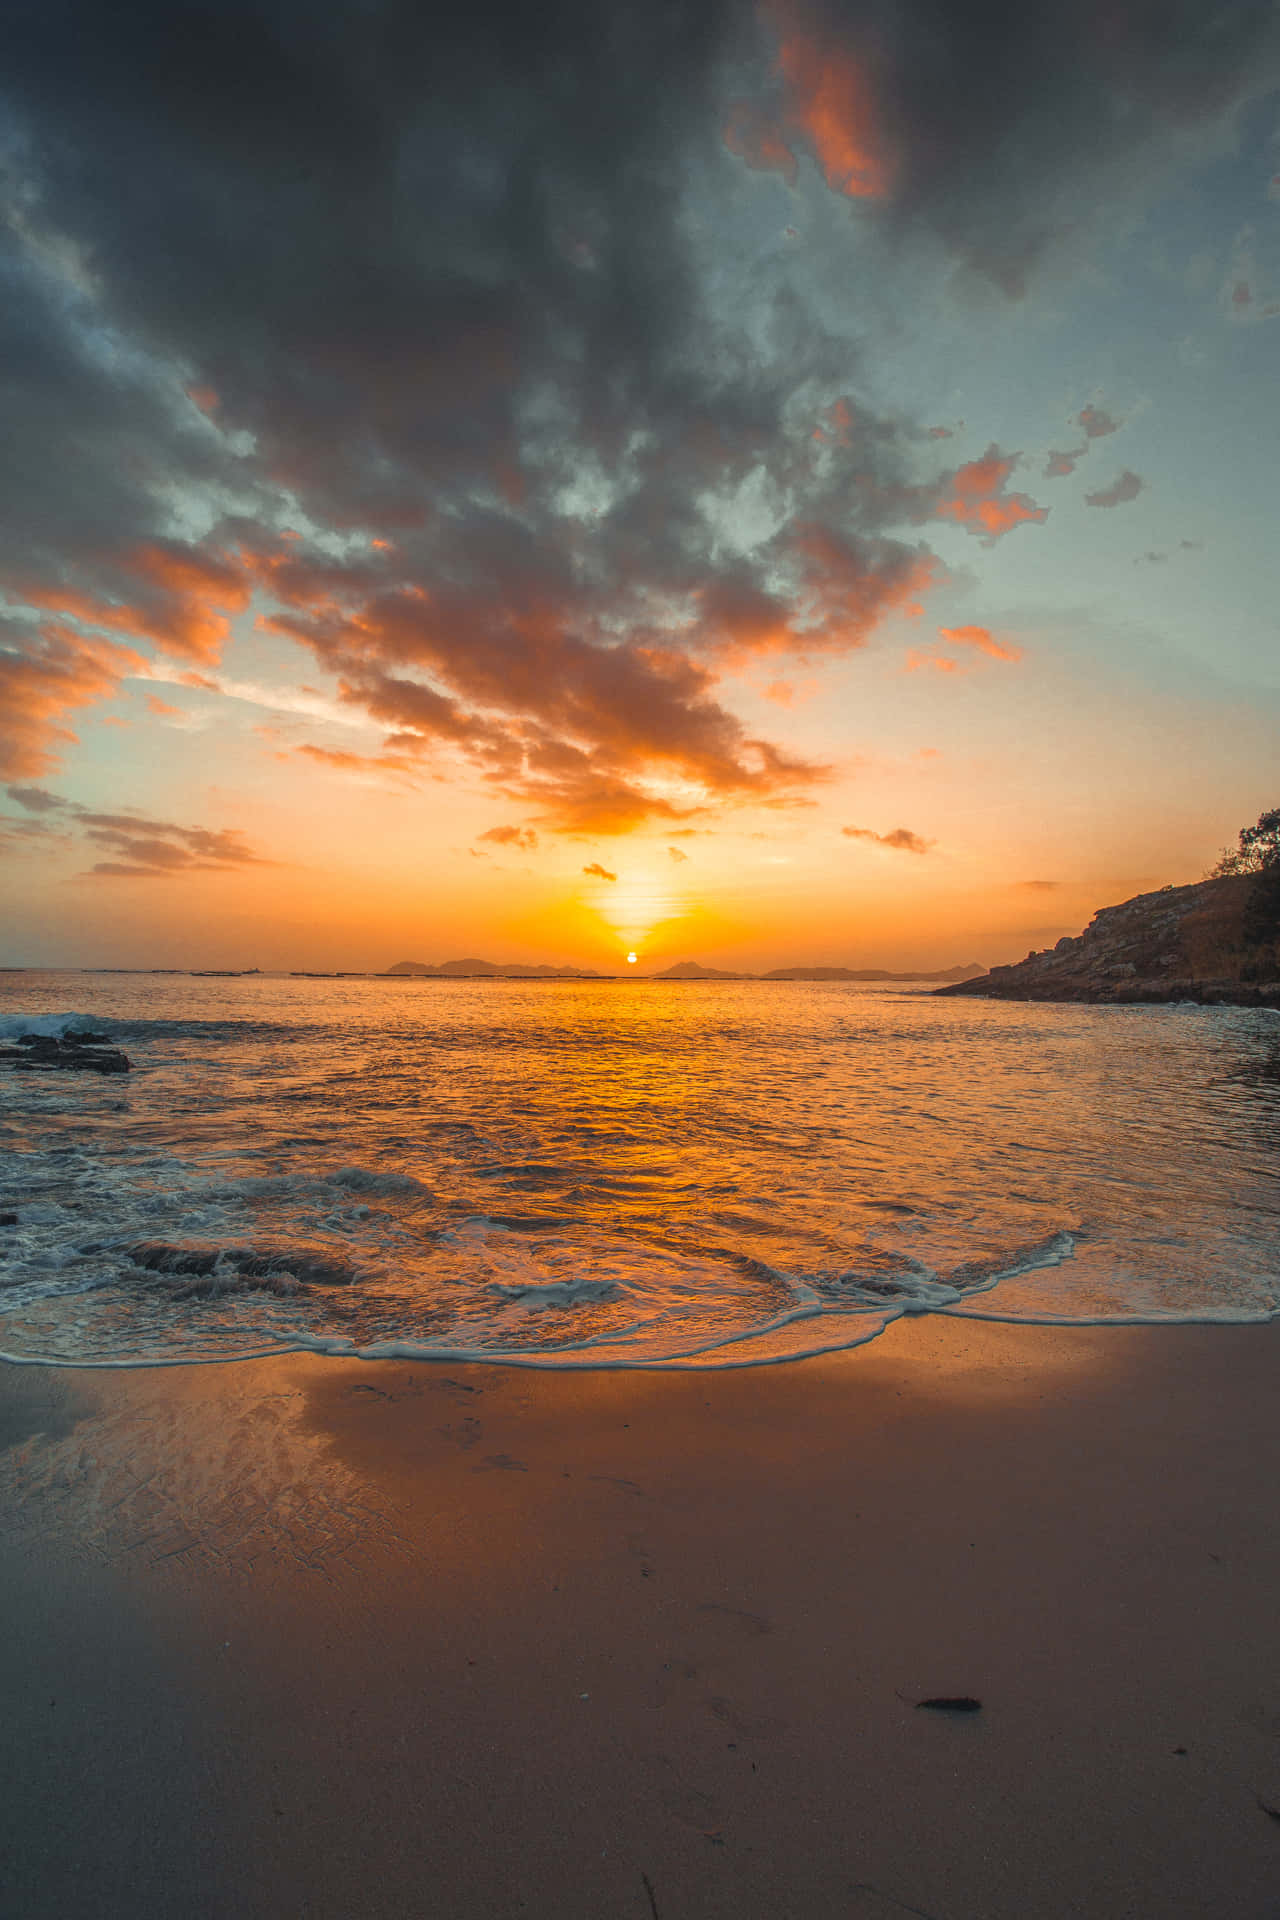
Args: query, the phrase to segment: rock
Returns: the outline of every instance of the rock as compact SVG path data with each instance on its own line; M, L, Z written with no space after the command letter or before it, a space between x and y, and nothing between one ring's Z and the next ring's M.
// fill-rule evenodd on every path
M1257 959L1243 943L1243 923L1251 876L1224 876L1182 887L1168 887L1101 910L1081 936L1061 938L1051 950L1029 954L1023 962L995 968L981 978L939 988L941 994L1037 1001L1149 1004L1184 1002L1280 1007L1280 979L1257 979Z
M130 1072L130 1061L123 1051L105 1045L106 1035L76 1034L59 1038L28 1034L19 1037L16 1046L0 1047L0 1065L23 1071L84 1070L107 1074Z

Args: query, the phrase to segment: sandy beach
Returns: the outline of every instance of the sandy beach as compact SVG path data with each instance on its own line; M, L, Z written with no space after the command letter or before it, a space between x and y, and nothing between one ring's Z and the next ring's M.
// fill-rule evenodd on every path
M294 1358L233 1366L97 1372L8 1367L0 1371L0 1562L4 1599L0 1905L8 1915L527 1915L539 1920L925 1916L948 1920L1280 1915L1280 1768L1278 1327L1060 1330L915 1319L839 1358L737 1372L569 1374ZM981 1711L955 1715L914 1704L937 1694L980 1698Z

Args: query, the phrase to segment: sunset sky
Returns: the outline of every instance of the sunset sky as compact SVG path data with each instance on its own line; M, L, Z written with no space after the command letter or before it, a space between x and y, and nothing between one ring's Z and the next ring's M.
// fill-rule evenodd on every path
M1280 801L1275 464L1280 435L1280 38L1273 4L1091 0L1066 8L927 0L661 0L429 7L386 0L176 7L22 0L7 17L0 89L0 492L1 963L356 968L465 956L643 970L690 958L727 967L995 964L1079 930L1098 905L1201 874L1241 825Z

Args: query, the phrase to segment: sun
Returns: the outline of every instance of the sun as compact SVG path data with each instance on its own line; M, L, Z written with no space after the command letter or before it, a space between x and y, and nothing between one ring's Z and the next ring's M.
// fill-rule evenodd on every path
M629 952L626 957L628 965L634 965L637 961L637 954L634 952Z

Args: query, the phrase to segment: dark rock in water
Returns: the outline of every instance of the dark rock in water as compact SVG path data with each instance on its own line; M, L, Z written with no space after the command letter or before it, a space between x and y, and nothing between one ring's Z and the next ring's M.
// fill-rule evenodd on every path
M19 1222L19 1216L15 1211L9 1210L0 1210L0 1227L9 1226L16 1226Z
M915 1702L915 1708L956 1713L970 1713L980 1711L983 1703L973 1696L939 1696L921 1699Z
M211 1246L185 1246L162 1242L140 1242L122 1249L135 1265L167 1277L209 1283L202 1289L198 1284L182 1290L186 1293L221 1292L238 1284L279 1281L287 1277L300 1285L345 1286L355 1283L356 1273L350 1266L321 1249L303 1245L266 1248Z
M0 1047L0 1065L24 1071L85 1070L106 1074L130 1072L130 1061L123 1051L105 1045L106 1035L76 1033L62 1038L30 1034L20 1036L15 1046Z

